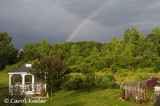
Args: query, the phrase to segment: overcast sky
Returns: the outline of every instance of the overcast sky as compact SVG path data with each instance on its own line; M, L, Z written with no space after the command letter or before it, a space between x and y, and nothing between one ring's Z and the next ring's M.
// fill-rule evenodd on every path
M12 38L14 44L17 49L21 48L28 42L32 42L36 43L42 40L47 40L49 43L60 42L62 43L66 41L71 32L89 15L105 3L108 0L0 0L0 31L7 31ZM160 26L160 0L112 0L114 1L99 12L86 23L77 34L73 37L71 41L97 41L101 42L110 41L114 37L121 39L126 28L130 28L134 25L141 33L142 31L145 35L151 32L154 27Z

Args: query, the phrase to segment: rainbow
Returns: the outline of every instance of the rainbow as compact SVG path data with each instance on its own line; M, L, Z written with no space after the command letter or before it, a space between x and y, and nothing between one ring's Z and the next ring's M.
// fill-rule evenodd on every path
M79 24L74 30L68 37L66 40L66 42L70 41L73 37L73 36L77 35L75 34L79 32L79 31L89 20L90 19L93 17L100 11L107 6L113 2L113 0L109 0L106 2L101 6L93 12Z

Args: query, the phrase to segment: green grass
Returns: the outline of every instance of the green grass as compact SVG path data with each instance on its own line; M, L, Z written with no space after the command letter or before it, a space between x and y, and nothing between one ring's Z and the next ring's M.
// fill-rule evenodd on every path
M9 85L9 76L7 71L0 71L0 95L4 90L8 90L9 88L8 89Z
M4 70L0 70L0 95L2 91L3 93L4 90L8 90L9 88L9 77L8 72L13 70L18 67L23 65L25 63L21 62L18 63L11 66L7 65Z
M9 81L9 77L8 72L3 71L1 72L0 73L0 84L7 85L8 86Z
M4 70L0 70L0 85L7 86L8 88L9 82L9 77L8 72L13 70L18 67L23 65L25 63L22 62L20 62L11 66L7 65Z
M54 93L54 98L53 96L54 101L51 102L49 97L46 102L45 105L49 106L141 106L141 105L129 103L130 102L123 102L119 100L118 99L119 90L115 89L106 89L104 90L97 89L93 90L89 92L85 91L87 90L70 91L61 91ZM27 106L31 106L35 105L40 106L44 105L44 104L27 104Z

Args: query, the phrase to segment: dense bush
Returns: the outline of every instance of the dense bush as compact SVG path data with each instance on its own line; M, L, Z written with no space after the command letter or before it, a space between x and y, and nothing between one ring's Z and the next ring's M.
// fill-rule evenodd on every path
M160 79L156 77L151 78L153 79L147 81L146 83L146 87L150 89L154 89L154 87L159 83L157 81Z
M81 76L77 74L75 75L70 75L68 79L67 78L67 82L66 80L61 86L61 89L66 90L75 90L83 88L83 80Z
M124 88L123 90L121 87L120 91L119 96L120 97L124 98L125 96Z
M105 75L104 77L103 75L102 82L102 87L105 88L113 88L114 86L115 83L116 85L115 80L115 79L113 75Z
M89 91L91 87L94 87L95 85L95 75L91 73L87 74L83 80L83 87Z
M61 89L66 90L71 90L86 89L89 91L91 87L102 88L119 88L119 85L117 84L115 79L113 75L105 75L99 76L101 75L96 76L96 75L92 73L89 73L85 75L81 74L70 74L63 84L61 85Z
M135 77L135 81L139 81L149 79L147 78L151 78L150 77L148 73L143 73L145 72L141 73L138 73Z
M153 77L153 78L147 81L146 84L146 102L149 103L150 103L151 99L151 96L154 90L154 88L158 83L159 78L155 77Z
M113 74L117 72L118 68L119 67L115 64L112 64L111 67L111 71Z
M22 93L20 89L14 89L13 88L12 93L7 91L4 91L0 96L0 106L20 106L25 105L24 102L24 101L17 103L11 103L10 101L11 99L16 100L24 100L24 96L25 97L23 93Z
M95 85L97 88L102 88L102 80L103 76L96 76Z

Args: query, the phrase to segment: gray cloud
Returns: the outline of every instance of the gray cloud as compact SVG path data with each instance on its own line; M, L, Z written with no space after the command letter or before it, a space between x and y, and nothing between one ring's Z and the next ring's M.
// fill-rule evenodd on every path
M0 2L0 31L6 30L13 39L13 42L18 49L24 46L28 42L37 42L43 40L47 40L51 43L56 42L64 42L72 31L90 14L106 2L108 0L11 0L13 1L8 0L4 0ZM112 4L107 6L88 21L72 39L72 41L91 40L102 42L109 41L114 37L121 38L123 37L123 33L126 28L130 28L131 26L135 26L141 32L145 34L150 33L153 28L160 25L160 14L158 14L160 9L160 1L156 0L113 0Z

